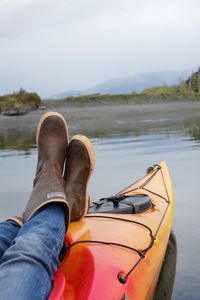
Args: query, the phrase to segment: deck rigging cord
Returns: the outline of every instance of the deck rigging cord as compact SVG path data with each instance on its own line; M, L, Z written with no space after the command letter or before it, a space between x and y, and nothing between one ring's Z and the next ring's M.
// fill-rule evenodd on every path
M132 189L127 190L129 187L125 190L125 193L129 193L139 189L144 189L142 190L147 191L157 196L166 201L167 205L167 206L162 216L160 223L159 223L155 233L153 235L152 229L146 225L140 222L123 218L118 217L114 217L95 214L93 215L86 215L85 218L100 218L120 221L133 223L143 227L144 228L149 231L150 240L149 245L145 248L141 250L119 243L93 240L83 240L72 243L67 246L66 250L68 251L73 247L78 244L90 243L91 244L100 244L120 247L129 250L136 252L139 256L139 258L130 269L125 274L119 273L118 272L117 277L120 282L120 283L124 284L126 283L129 276L140 262L141 262L143 258L145 258L146 253L153 247L155 240L161 226L170 204L170 199L169 195L162 170L161 166L159 165L155 165L147 169L147 173L153 172L153 174L142 184L139 187ZM166 198L152 191L145 188L145 186L160 170L164 186L167 197ZM120 192L116 195L124 197L125 195ZM97 203L93 202L97 205L101 205L101 203ZM102 200L107 198L103 198L99 200ZM140 181L139 179L136 183Z

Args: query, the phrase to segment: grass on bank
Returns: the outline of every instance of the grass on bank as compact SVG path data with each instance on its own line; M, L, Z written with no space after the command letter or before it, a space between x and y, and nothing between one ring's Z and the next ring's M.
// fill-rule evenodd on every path
M191 100L196 100L196 101L200 100L200 94L190 93L181 93L175 92L175 88L163 92L163 88L157 87L159 88L154 88L145 90L140 94L133 93L129 94L121 94L115 95L111 94L93 95L92 96L88 95L72 97L68 97L63 99L53 100L45 100L44 103L48 107L53 107L65 105L77 106L105 104L142 104L158 102L172 101ZM170 92L173 91L173 93Z
M9 110L14 109L25 109L30 110L37 109L39 106L41 102L41 100L38 94L36 93L31 93L27 92L24 90L20 89L19 92L15 92L11 94L0 96L0 112Z

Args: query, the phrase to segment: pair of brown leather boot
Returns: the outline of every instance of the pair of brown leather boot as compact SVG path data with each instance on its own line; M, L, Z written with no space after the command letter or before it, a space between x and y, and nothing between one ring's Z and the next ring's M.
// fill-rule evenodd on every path
M63 203L66 207L66 214L68 222L79 220L87 213L89 206L89 196L87 192L87 186L89 178L94 168L94 153L92 145L88 138L82 135L76 135L68 142L68 129L66 121L61 114L54 112L46 112L41 118L38 124L36 139L38 147L38 160L35 179L33 185L33 190L23 215L23 223L30 219L33 214L49 203ZM22 220L15 216L13 219L19 224Z

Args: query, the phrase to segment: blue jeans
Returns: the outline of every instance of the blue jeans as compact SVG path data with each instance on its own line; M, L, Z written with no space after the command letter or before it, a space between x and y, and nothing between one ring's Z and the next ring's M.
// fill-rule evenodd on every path
M0 223L0 299L11 300L47 299L51 291L54 273L57 269L59 264L59 256L63 243L66 230L66 223L65 208L60 204L49 204L42 209L29 220L21 227L13 221L8 221Z

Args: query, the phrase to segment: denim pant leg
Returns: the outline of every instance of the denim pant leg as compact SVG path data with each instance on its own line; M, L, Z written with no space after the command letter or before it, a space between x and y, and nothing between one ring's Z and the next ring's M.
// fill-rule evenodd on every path
M14 239L17 235L21 227L15 221L9 220L8 221L2 222L0 224L0 260L1 262L1 258L5 252L10 246L10 245Z
M0 299L13 300L47 299L51 291L54 272L56 271L59 264L59 256L63 243L65 232L66 231L65 208L60 204L49 204L32 217L21 229L8 250L6 251L1 260L0 269Z

